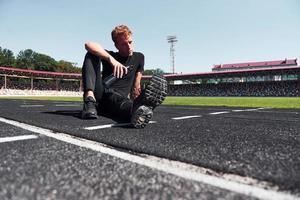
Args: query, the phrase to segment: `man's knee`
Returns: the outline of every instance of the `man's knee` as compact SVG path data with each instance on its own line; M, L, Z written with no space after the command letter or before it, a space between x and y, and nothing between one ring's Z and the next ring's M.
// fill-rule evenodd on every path
M99 65L101 60L99 59L101 58L89 52L87 52L85 56L84 61L83 67L89 65L95 66L94 67Z

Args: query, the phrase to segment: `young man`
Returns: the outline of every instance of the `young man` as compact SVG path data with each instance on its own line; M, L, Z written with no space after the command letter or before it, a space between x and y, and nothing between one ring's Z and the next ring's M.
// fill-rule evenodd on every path
M142 77L142 73L144 69L144 56L142 53L133 51L132 31L126 25L121 25L114 28L111 34L113 41L118 52L108 51L104 49L101 45L93 42L86 43L85 47L88 52L85 57L82 70L82 74L84 95L84 104L82 114L82 119L94 119L98 118L98 114L113 118L118 121L129 122L136 128L144 128L151 118L153 114L153 109L157 106L162 103L166 95L167 83L163 76L154 76L150 81L146 89L141 92L140 82ZM103 68L101 72L101 63Z

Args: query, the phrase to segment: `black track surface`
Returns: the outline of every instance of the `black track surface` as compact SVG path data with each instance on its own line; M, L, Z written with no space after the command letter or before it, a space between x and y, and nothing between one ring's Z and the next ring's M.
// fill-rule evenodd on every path
M200 107L161 106L156 109L152 120L158 123L149 124L145 129L135 129L128 127L117 127L94 130L86 130L87 127L116 123L110 119L102 117L96 120L84 120L80 119L81 104L74 102L58 102L18 100L0 100L1 117L27 123L33 125L104 143L123 150L148 154L189 163L221 172L237 174L243 176L248 176L260 180L269 182L283 190L288 190L294 193L300 193L300 110L272 109L262 109L248 110L244 108ZM201 117L177 120L171 118L193 115L201 115ZM210 113L226 111L228 112L216 115Z

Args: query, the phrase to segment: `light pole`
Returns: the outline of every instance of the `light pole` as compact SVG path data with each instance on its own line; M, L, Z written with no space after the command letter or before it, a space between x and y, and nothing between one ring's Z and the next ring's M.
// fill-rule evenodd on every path
M174 75L175 73L175 43L178 41L176 36L168 36L167 39L168 43L170 43L170 50L171 66L171 70Z

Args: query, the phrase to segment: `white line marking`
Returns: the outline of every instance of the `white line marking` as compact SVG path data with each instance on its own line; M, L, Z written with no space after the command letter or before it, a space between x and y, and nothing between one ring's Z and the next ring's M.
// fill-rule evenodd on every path
M222 114L231 113L228 111L221 111L223 112L218 112L208 113L211 115L217 115Z
M23 140L36 139L39 137L36 135L22 135L24 136L20 136L4 137L0 138L0 143L10 142Z
M232 110L231 112L240 112L253 111L258 111L264 109L268 109L266 108L254 108L256 109L251 109L237 110L239 109L235 110ZM230 113L230 112L231 111L220 111L222 112L218 112L208 113L211 115L216 115Z
M232 112L242 112L246 110L244 110L232 110Z
M20 105L20 107L44 107L46 105Z
M95 130L109 128L114 127L118 127L127 126L131 124L129 123L119 123L115 124L110 124L95 126L90 127L86 127L83 129L90 130Z
M252 109L246 109L243 111L260 111L258 110L269 109L267 108L254 108Z
M82 105L79 104L57 104L54 106L59 107L77 107Z
M195 115L193 116L185 116L172 118L172 119L176 120L187 119L194 118L203 117L200 115Z
M128 126L131 124L129 123L116 123L114 124L98 125L99 126L86 127L83 129L90 130L95 130L108 128L117 127L121 127ZM148 123L158 123L155 121L151 121Z
M258 110L267 109L271 109L267 107L260 107L262 108L258 108Z
M201 173L201 169L196 166L176 161L169 160L153 156L147 156L143 155L139 156L116 150L116 149L111 148L104 144L80 138L63 133L54 132L50 130L22 123L16 121L10 120L0 117L0 121L9 124L37 133L45 135L49 137L54 138L61 141L90 149L122 159L155 169L178 176L183 178L192 180L227 190L250 196L264 199L268 199L272 200L277 199L283 199L287 200L298 199L300 198L291 194L274 190L270 190L256 186L227 180L223 178Z
M259 109L247 109L244 111L257 111L261 109Z
M275 110L277 111L271 110L261 110L257 112L264 113L269 113L284 114L296 114L296 115L300 114L299 112L290 112L286 111L286 112L279 111Z

